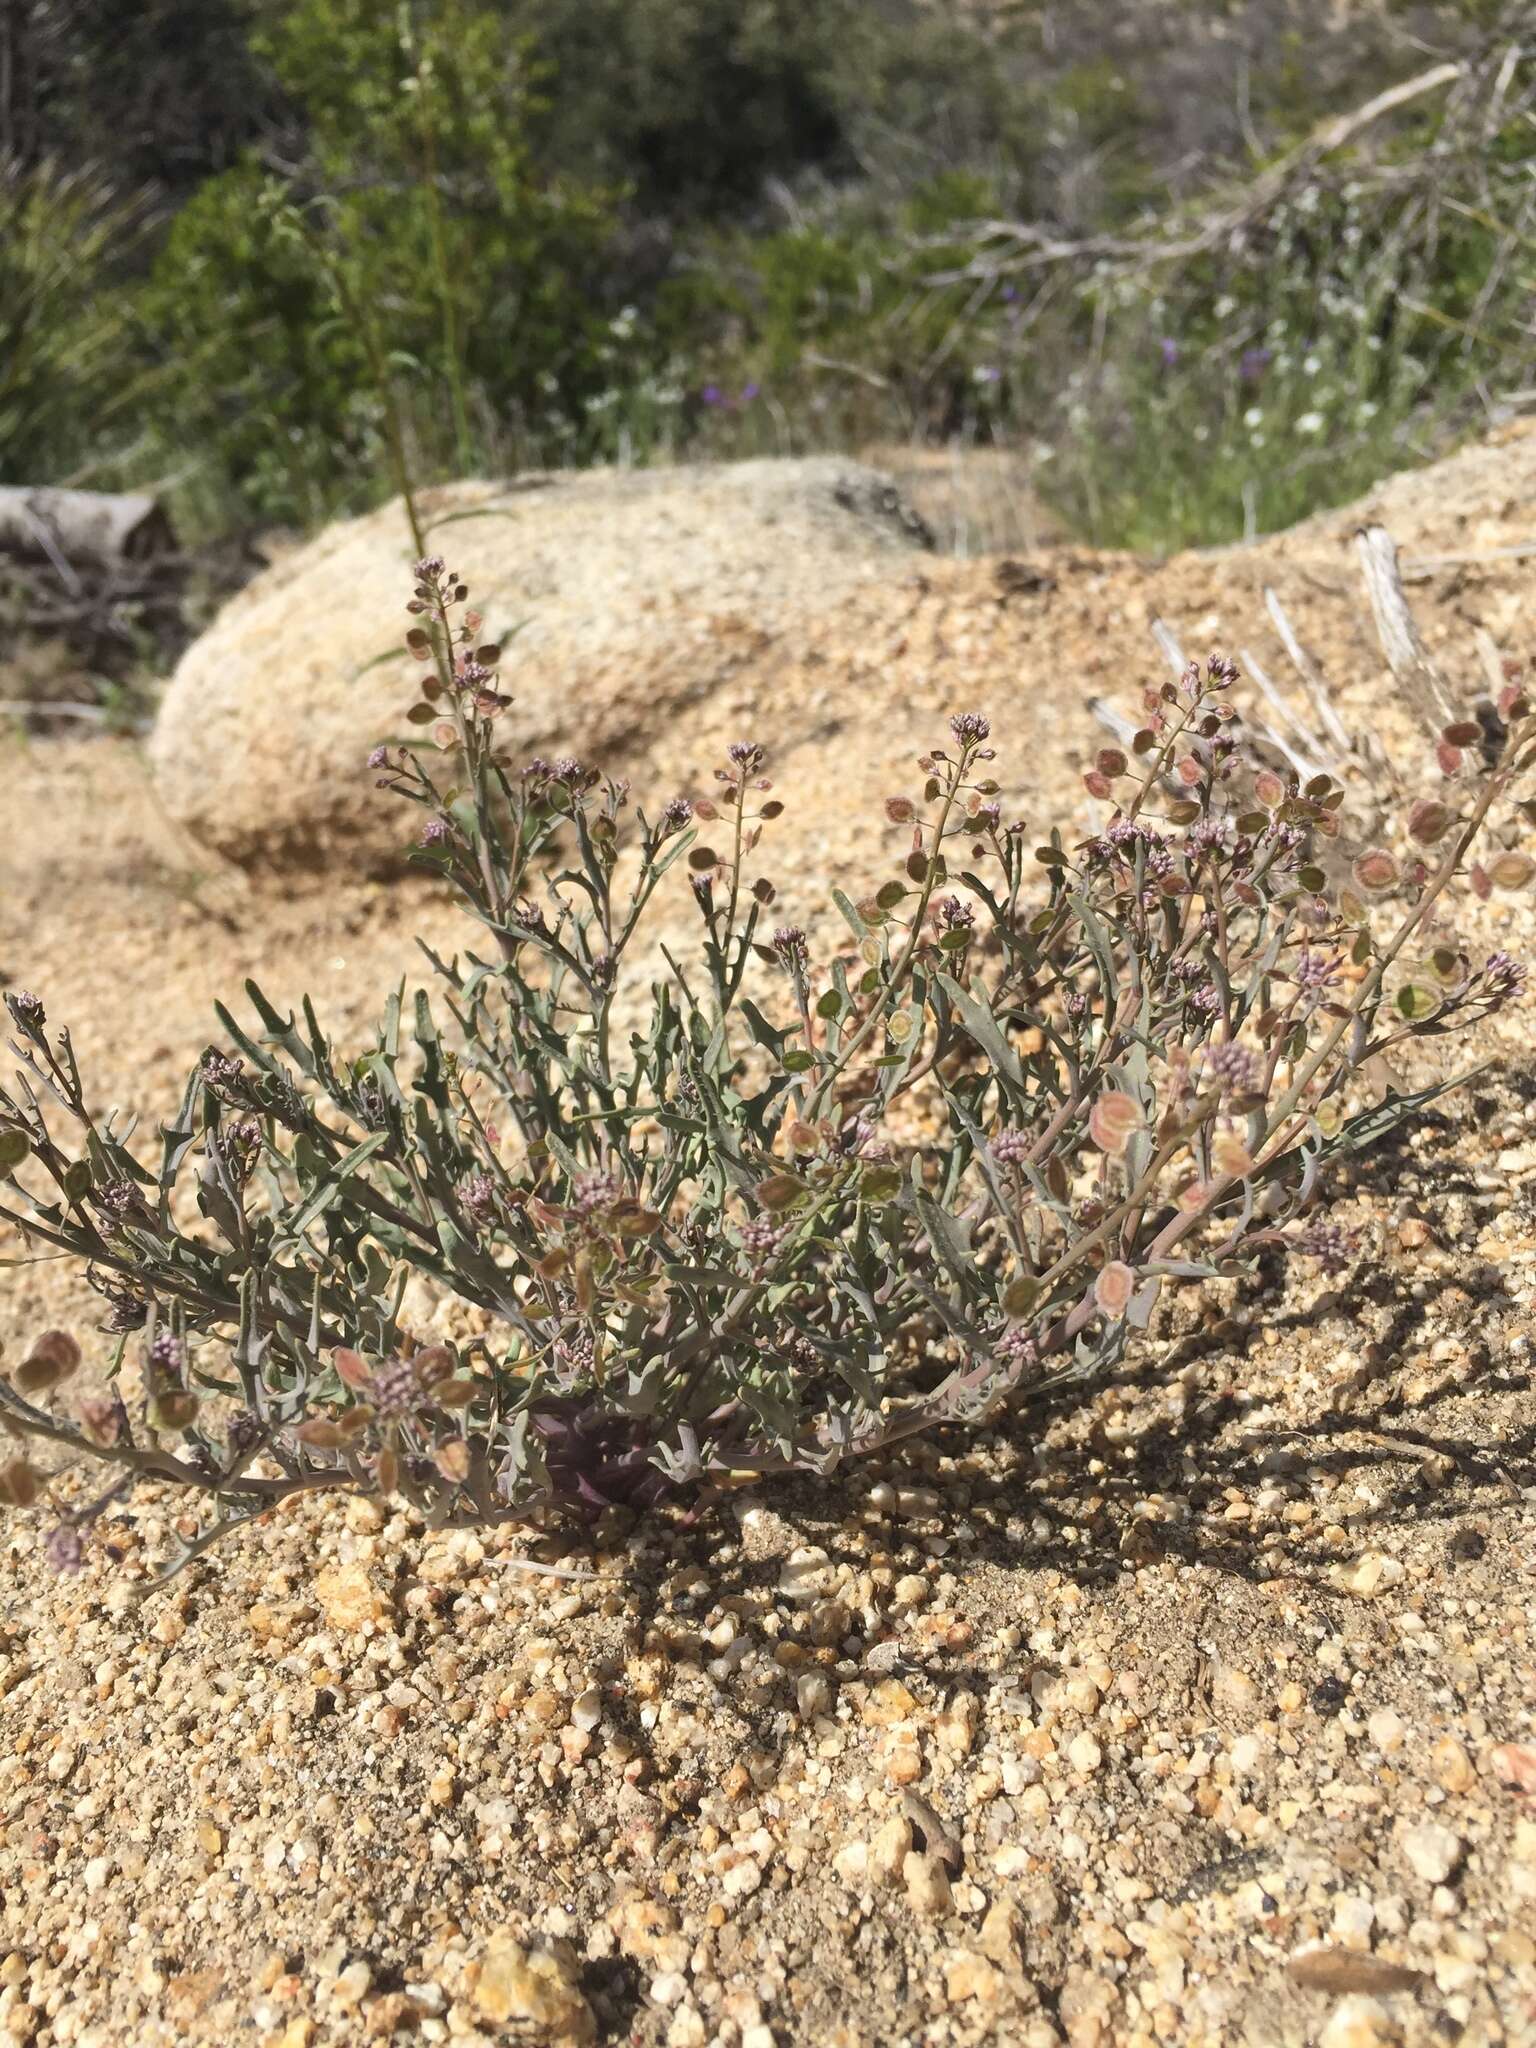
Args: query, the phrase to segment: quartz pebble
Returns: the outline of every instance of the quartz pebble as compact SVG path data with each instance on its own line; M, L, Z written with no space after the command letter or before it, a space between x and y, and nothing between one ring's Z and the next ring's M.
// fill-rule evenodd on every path
M1401 2048L1404 2038L1401 2027L1381 2001L1367 1994L1355 1994L1340 2000L1329 2016L1318 2038L1320 2048Z
M1462 1844L1453 1829L1434 1822L1424 1822L1407 1829L1401 1839L1403 1853L1418 1876L1431 1884L1442 1884L1451 1876L1461 1858Z
M475 1987L475 2003L480 2015L496 2023L524 2022L541 2029L552 2043L581 2045L595 2040L596 2020L578 1985L573 1959L552 1949L529 1950L507 1934L491 1939Z
M905 1856L902 1873L908 1899L915 1912L935 1918L947 1917L953 1909L953 1897L948 1873L943 1863L936 1856L914 1851Z

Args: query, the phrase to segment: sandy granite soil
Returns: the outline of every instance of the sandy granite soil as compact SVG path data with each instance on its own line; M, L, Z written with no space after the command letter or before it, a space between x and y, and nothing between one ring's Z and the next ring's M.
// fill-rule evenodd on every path
M150 1493L112 1520L78 1578L47 1571L36 1514L0 1524L0 2040L101 2048L191 2043L630 2042L650 2048L884 2048L949 2043L1360 2048L1536 2042L1536 1077L1531 1007L1495 1019L1463 1060L1486 1068L1421 1129L1338 1184L1334 1215L1361 1235L1343 1275L1276 1268L1176 1296L1112 1388L991 1435L943 1438L838 1481L746 1493L693 1522L674 1512L577 1548L513 1534L433 1536L367 1501L276 1512L162 1590L146 1591L178 1506ZM1278 662L1259 594L1274 579L1352 717L1405 746L1339 525L1261 549L1150 566L1051 546L1010 572L991 561L908 564L813 630L734 669L727 693L648 738L628 767L645 786L699 788L722 741L749 729L770 745L789 812L775 865L787 913L812 921L815 884L884 859L877 800L954 707L990 711L1014 799L1069 823L1097 735L1082 700L1157 673L1148 619ZM454 916L421 885L223 870L166 822L130 745L8 743L0 849L0 982L38 989L108 1100L162 1115L213 1029L210 1004L252 974L282 1000L310 988L339 1036L359 1035L410 961L413 932L452 944ZM1390 501L1425 572L1412 588L1428 643L1455 675L1476 674L1475 628L1530 654L1534 564L1502 552L1529 539L1529 440L1487 454L1480 487L1430 475ZM0 1339L69 1319L99 1357L95 1298L53 1263L0 1272ZM1468 912L1468 939L1531 954L1532 909L1519 899ZM574 1580L524 1568L557 1556Z

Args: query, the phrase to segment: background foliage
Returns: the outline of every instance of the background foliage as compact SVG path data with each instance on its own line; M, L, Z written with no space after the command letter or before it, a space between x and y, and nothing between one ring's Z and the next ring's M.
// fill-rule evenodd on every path
M192 535L319 519L389 490L403 461L419 477L517 465L790 451L936 438L1017 448L1067 519L1096 540L1165 547L1281 524L1426 451L1518 387L1530 297L1531 61L1501 69L1519 7L1107 0L960 9L935 0L147 0L128 17L102 0L18 0L0 24L1 480L169 484ZM1484 72L1475 150L1435 93L1284 187L1235 239L1146 264L1094 253L1175 231L1226 192L1263 179L1318 126L1442 57ZM1035 239L988 240L996 221Z

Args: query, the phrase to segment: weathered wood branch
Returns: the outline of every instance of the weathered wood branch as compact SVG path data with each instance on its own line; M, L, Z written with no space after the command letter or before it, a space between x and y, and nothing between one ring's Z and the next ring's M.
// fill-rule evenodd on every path
M114 568L172 551L175 543L168 517L156 499L146 494L113 494L46 487L0 486L0 552L21 560L48 561L67 584L76 585L80 568Z

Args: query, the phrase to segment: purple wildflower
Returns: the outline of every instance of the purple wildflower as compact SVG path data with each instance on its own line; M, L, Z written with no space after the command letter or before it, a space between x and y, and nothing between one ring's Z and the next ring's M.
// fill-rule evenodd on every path
M1257 345L1245 349L1240 357L1239 368L1241 378L1246 383L1257 384L1273 359L1273 352L1265 346Z
M1246 1046L1229 1041L1206 1048L1206 1064L1224 1094L1242 1097L1253 1094L1257 1089L1259 1077L1257 1059Z
M765 760L764 749L757 742L737 741L728 746L728 755L733 764L747 776L760 772Z
M796 925L776 928L773 937L773 949L782 964L792 973L802 973L808 961L808 943L805 931Z
M1303 1255L1317 1261L1327 1274L1336 1274L1344 1270L1356 1248L1357 1234L1336 1223L1319 1221L1293 1239L1294 1248Z
M496 1204L496 1184L490 1176L482 1172L467 1175L459 1181L456 1192L461 1206L472 1220L482 1225L493 1215Z
M612 1173L598 1169L578 1175L573 1184L574 1206L582 1217L592 1217L610 1209L620 1198L622 1187L618 1177Z
M993 1349L996 1356L1006 1363L1014 1377L1037 1364L1039 1356L1038 1343L1028 1329L1023 1324L1010 1327L994 1340Z
M83 1544L79 1531L71 1522L61 1522L50 1532L45 1545L45 1557L51 1568L63 1575L74 1575L83 1569Z
M579 1379L592 1373L596 1364L596 1344L592 1331L578 1327L557 1338L551 1354L556 1367L556 1376L561 1386L569 1388Z
M957 742L963 747L980 744L990 736L990 725L988 720L980 714L967 712L953 716L950 720L950 728Z
M1206 853L1217 854L1226 849L1230 834L1227 821L1219 818L1203 818L1192 825L1185 835L1184 845L1186 857L1197 861Z
M180 1381L184 1373L186 1362L185 1344L170 1329L160 1328L156 1333L149 1347L148 1362L152 1371Z
M87 1276L93 1286L110 1303L110 1312L104 1327L109 1334L121 1334L143 1327L148 1319L148 1301L144 1293L132 1281L109 1278L94 1269L90 1269Z
M414 573L416 581L424 583L431 583L444 574L445 568L444 557L433 555L422 558L416 563Z
M1295 966L1295 978L1298 989L1314 1001L1319 1001L1334 987L1342 973L1342 962L1338 954L1314 952L1309 948L1304 948Z
M1034 1143L1030 1133L1019 1128L1005 1128L992 1141L991 1148L994 1158L1004 1165L1022 1165L1027 1162Z
M239 1058L224 1053L216 1048L210 1048L204 1055L201 1065L201 1073L205 1085L223 1100L228 1101L241 1089L244 1079L244 1065Z
M253 1116L238 1119L215 1134L213 1144L218 1157L232 1178L243 1183L254 1169L262 1145L262 1130L260 1122Z
M686 797L674 797L665 807L660 817L658 829L661 836L670 836L685 828L691 820L693 813L692 805Z
M46 1012L40 999L30 991L23 989L9 993L6 998L7 1006L16 1024L25 1031L34 1032L40 1029L46 1021Z
M1159 345L1160 359L1164 369L1174 369L1180 360L1180 348L1178 342L1170 337L1163 337Z
M410 1360L396 1357L384 1362L374 1371L368 1397L380 1416L389 1421L403 1420L411 1414L419 1404L421 1393L420 1384L414 1366Z
M433 848L441 845L448 839L448 825L442 818L435 818L428 821L421 832L419 843L424 848Z
M739 1237L741 1245L755 1264L766 1264L778 1255L789 1234L788 1227L775 1223L769 1215L752 1216L740 1226Z
M1488 957L1479 976L1484 992L1495 1005L1520 998L1524 995L1528 979L1528 969L1505 950L1499 949Z

